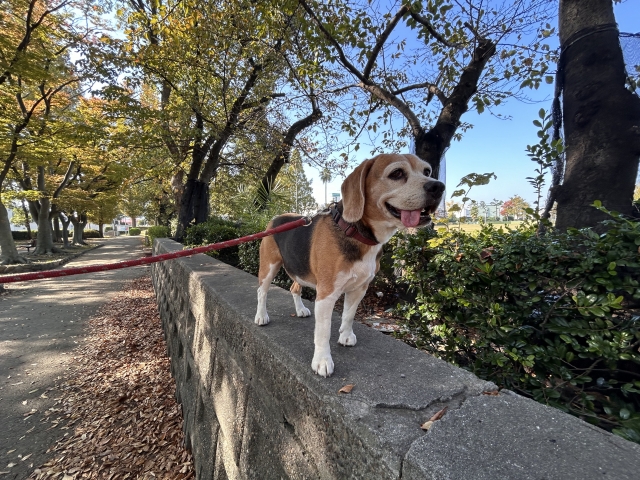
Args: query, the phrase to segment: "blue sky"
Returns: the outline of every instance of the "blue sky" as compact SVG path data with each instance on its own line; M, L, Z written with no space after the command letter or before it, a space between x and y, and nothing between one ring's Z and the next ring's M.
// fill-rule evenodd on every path
M534 99L535 103L524 103L512 100L498 107L495 112L511 119L507 120L496 118L486 111L482 114L478 114L474 111L469 112L463 117L464 121L472 123L474 128L466 132L460 142L453 142L446 155L447 169L447 201L463 176L473 172L478 173L494 172L498 177L488 185L473 188L470 195L474 200L489 202L494 199L505 201L514 195L520 195L532 204L535 198L533 188L525 178L534 175L535 165L526 154L525 147L537 141L537 128L531 122L537 118L540 108L550 111L553 92L553 85L542 84L538 90L528 92L528 96ZM640 0L628 0L615 6L615 15L621 32L634 33L640 32ZM305 170L312 183L316 200L320 204L324 203L324 186L319 179L317 170L307 167ZM328 192L339 192L343 178L337 178L328 184ZM367 158L364 152L362 160Z

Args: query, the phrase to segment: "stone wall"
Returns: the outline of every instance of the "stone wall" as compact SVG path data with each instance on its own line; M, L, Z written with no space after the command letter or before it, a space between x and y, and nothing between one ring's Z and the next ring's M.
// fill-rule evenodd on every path
M187 442L193 453L198 479L501 479L637 479L640 471L640 446L609 434L578 419L504 390L495 396L482 393L496 391L496 386L365 326L353 325L359 342L354 348L337 345L338 314L333 317L332 349L336 372L328 380L313 374L310 365L313 353L313 318L297 318L290 293L272 286L267 300L271 323L263 328L254 324L257 278L203 255L153 265L153 279L177 388L176 396L182 405ZM156 254L179 250L183 246L163 238L154 245ZM449 411L426 433L419 426L447 405ZM348 395L337 391L346 384L356 385Z

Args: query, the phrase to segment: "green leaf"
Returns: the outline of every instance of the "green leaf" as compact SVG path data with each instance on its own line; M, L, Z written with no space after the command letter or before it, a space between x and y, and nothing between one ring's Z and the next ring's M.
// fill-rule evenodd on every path
M621 417L624 421L625 420L629 419L630 415L630 411L628 409L624 408L622 408L619 413L620 419Z

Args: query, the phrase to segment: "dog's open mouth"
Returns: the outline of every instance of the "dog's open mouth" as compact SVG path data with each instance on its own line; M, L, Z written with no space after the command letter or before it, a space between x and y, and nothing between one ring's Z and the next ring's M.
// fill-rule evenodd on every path
M428 208L420 210L400 210L387 203L384 203L390 214L401 221L405 227L418 227L426 225L431 221L430 212Z

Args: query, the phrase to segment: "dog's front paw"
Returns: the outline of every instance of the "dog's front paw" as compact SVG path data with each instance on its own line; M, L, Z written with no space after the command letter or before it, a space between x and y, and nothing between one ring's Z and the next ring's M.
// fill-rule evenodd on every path
M334 364L332 358L330 354L326 355L314 355L312 362L312 368L315 373L321 376L326 377L331 376L334 370Z
M266 312L258 312L257 314L256 312L255 320L254 320L257 325L261 325L261 326L269 324L270 321L269 316Z
M349 331L341 332L338 341L338 343L344 346L355 346L357 341L356 336L353 332L352 330Z
M304 306L296 310L296 313L297 317L309 317L311 314L310 310Z

